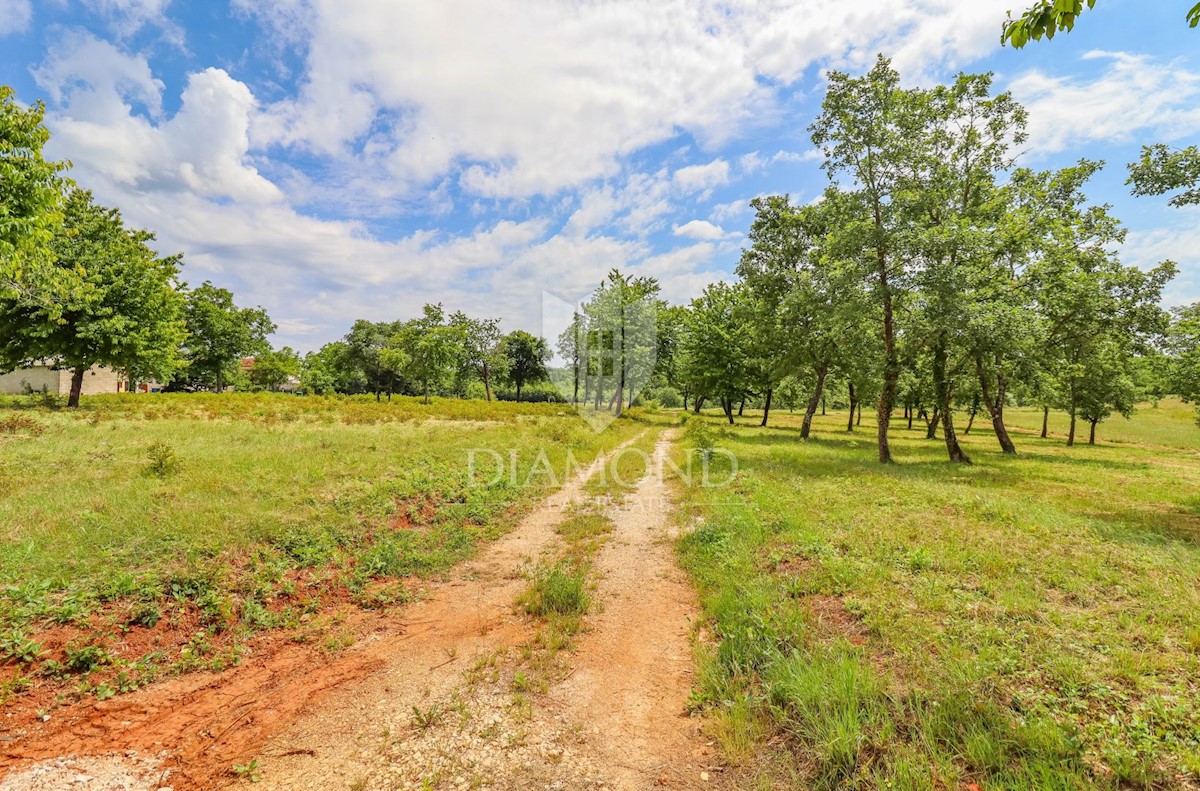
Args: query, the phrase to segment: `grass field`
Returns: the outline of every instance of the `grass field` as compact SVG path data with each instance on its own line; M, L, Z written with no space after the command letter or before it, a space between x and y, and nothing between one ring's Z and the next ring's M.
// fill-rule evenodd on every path
M563 478L568 452L580 466L643 429L629 419L598 435L561 406L418 400L329 399L282 396L180 395L91 397L78 412L48 408L36 399L12 398L0 403L0 656L0 694L11 699L31 690L60 687L59 702L81 695L110 696L165 673L234 663L247 636L273 628L300 630L330 605L373 607L401 601L410 594L403 578L436 572L469 555L481 541L498 535ZM475 477L468 462L473 447L497 453L476 453Z
M847 435L844 414L818 418L814 440L798 440L799 417L776 412L767 430L749 415L717 441L738 458L739 474L733 487L688 491L696 530L681 541L681 557L700 589L706 620L694 706L714 715L714 731L739 770L738 784L763 787L982 788L1196 787L1200 782L1200 435L1189 406L1168 402L1100 425L1100 445L1066 448L1062 439L1017 434L1018 458L1002 457L986 422L964 439L973 467L949 466L942 443L902 429L893 434L897 466L876 464L872 421L865 413L860 430ZM1013 424L1040 432L1041 411L1013 410ZM1050 431L1065 432L1065 419L1056 414Z

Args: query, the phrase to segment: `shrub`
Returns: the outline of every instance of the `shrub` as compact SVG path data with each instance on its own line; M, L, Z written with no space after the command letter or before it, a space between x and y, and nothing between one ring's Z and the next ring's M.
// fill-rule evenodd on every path
M146 474L161 478L165 478L176 472L180 465L178 457L172 447L164 442L159 442L150 446L147 452L147 464L145 468Z

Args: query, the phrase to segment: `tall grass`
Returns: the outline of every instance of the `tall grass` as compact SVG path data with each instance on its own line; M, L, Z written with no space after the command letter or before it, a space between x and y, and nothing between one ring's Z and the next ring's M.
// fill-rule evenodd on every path
M688 491L699 527L680 541L681 558L698 585L712 643L701 650L695 705L713 714L715 733L742 767L745 784L878 788L1043 788L1194 787L1200 776L1200 439L1189 408L1166 404L1101 426L1099 446L1066 448L1061 437L1017 436L1019 456L1003 457L985 423L965 439L973 467L949 466L942 443L901 427L892 433L898 465L883 467L874 462L873 425L865 413L860 431L846 433L844 414L818 418L813 440L800 441L798 417L775 413L767 430L747 416L717 443L738 456L740 472L732 487Z

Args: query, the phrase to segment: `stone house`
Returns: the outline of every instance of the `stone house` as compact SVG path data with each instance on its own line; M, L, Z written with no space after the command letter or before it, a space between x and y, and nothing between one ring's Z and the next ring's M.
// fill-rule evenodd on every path
M32 391L45 391L66 395L70 393L72 374L70 370L56 370L47 365L40 365L18 370L0 375L0 394L13 395ZM127 392L128 381L112 369L100 366L95 366L85 374L81 394L86 395ZM145 386L138 388L146 392L151 386Z

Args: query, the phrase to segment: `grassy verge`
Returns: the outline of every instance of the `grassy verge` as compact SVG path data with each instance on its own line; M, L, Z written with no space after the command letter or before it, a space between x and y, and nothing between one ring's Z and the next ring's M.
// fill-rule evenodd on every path
M599 435L560 406L439 401L427 407L414 398L393 400L299 398L286 396L184 395L88 398L79 411L62 411L37 399L5 399L0 410L0 582L0 697L10 699L50 687L58 690L54 703L89 694L105 697L137 687L165 672L222 667L237 660L248 635L282 627L305 639L314 623L334 650L347 639L339 627L347 608L387 606L409 597L411 576L436 573L510 527L522 511L562 481L570 456L580 465L638 433L640 425L623 420Z
M747 785L919 789L967 787L994 788L1194 787L1200 779L1200 455L1190 411L1168 409L1110 425L1100 437L1120 435L1121 443L1065 448L1061 440L1018 436L1019 457L1003 458L985 425L964 439L975 466L948 466L942 443L902 429L893 434L898 465L883 468L874 461L873 424L847 435L844 415L818 418L814 440L799 441L798 418L776 413L768 430L749 417L720 437L718 445L736 455L739 472L729 488L690 488L687 498L702 524L680 542L683 562L699 587L711 639L702 645L695 704L713 714L714 729ZM731 464L719 453L712 464Z

